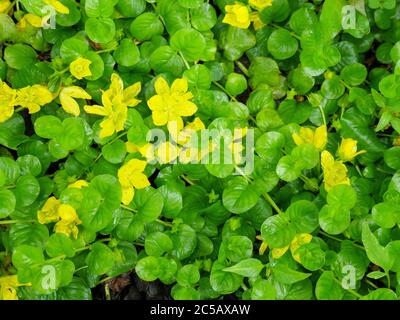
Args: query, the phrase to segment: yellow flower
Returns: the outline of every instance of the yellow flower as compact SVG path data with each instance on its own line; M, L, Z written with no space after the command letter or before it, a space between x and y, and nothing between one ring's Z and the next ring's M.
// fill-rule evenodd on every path
M289 249L290 248L291 253L294 260L300 263L300 256L296 252L300 247L311 242L312 238L312 234L308 234L302 233L303 234L298 234L294 237L289 245L282 248L276 248L272 249L271 254L274 259L278 259L284 255Z
M44 2L54 8L58 13L63 14L69 14L69 8L62 4L60 1L56 0L43 0Z
M140 147L128 141L125 144L128 154L129 153L139 152L142 156L146 158L147 162L149 162L153 160L154 158L154 148L152 144L150 143L148 143Z
M180 145L184 145L190 141L190 139L195 132L198 131L205 129L205 126L203 122L202 122L200 118L196 117L192 122L183 127L184 126L183 122L181 118L180 117L178 121L172 121L168 122L168 130L170 134L174 141Z
M59 95L59 100L60 98L61 105L65 112L66 112L75 116L79 116L80 112L80 110L79 105L75 99L90 99L92 98L85 90L80 87L76 86L69 86L71 87L66 87L62 89Z
M58 213L60 220L56 223L54 227L54 231L57 233L62 233L69 237L71 233L76 240L79 232L77 225L81 224L82 222L80 221L78 216L75 210L71 205L65 204L61 204L58 209Z
M53 95L46 86L40 85L34 85L32 86L28 86L17 90L17 96L15 102L16 104L28 109L30 114L35 113L40 111L41 106L45 105L49 103L53 100Z
M28 23L32 26L36 28L40 28L42 27L44 23L44 19L42 17L29 13L27 14L25 14L17 24L18 28L23 29L25 29Z
M352 161L355 157L366 152L367 151L363 150L357 152L357 141L350 138L346 139L342 139L342 141L339 147L338 151L338 155L340 159L344 162L348 161Z
M247 29L250 25L251 22L250 17L250 13L249 8L245 5L241 3L238 2L233 5L226 5L225 8L226 14L223 20L223 22L232 26L244 29Z
M11 275L7 276L4 276L0 277L0 300L18 300L18 298L16 288L20 286L28 286L32 284L28 283L24 284L19 283L17 275Z
M250 6L251 6L257 10L261 11L267 7L272 5L272 0L249 0L249 2Z
M4 82L0 80L0 123L4 122L11 118L14 113L15 102L16 94L16 90L15 90L11 88Z
M11 3L9 0L0 0L0 14L3 13L5 13L8 8L10 7Z
M95 105L83 107L87 113L103 116L106 118L101 123L100 138L104 138L110 136L116 132L124 130L124 125L127 119L128 111L128 106L133 107L140 103L140 100L136 99L141 90L141 83L138 82L125 89L124 88L122 79L118 75L114 73L111 78L111 84L109 89L102 93L102 100L103 106Z
M253 24L255 30L258 30L264 27L266 24L263 23L260 17L258 12L252 12L250 16L251 21Z
M122 188L122 203L127 205L131 202L134 196L135 189L141 189L145 188L150 185L147 176L143 172L147 164L146 161L135 159L131 159L118 170L118 178Z
M290 244L290 249L292 256L294 260L300 263L301 262L300 255L297 253L296 252L300 247L311 242L312 238L313 238L311 234L301 233L303 234L297 234Z
M86 187L90 184L85 180L78 180L68 185L68 188L73 188L80 189L84 187Z
M166 164L174 162L178 157L180 150L178 146L169 142L162 142L155 150L155 155L157 159L157 161L161 164Z
M295 133L291 136L296 144L296 145L307 144L311 144L315 146L319 151L322 151L325 147L327 143L327 129L325 125L321 125L323 126L318 127L315 131L309 128L305 128L301 126L299 134Z
M182 121L180 117L191 116L197 111L197 106L189 100L193 98L192 92L188 92L188 82L186 78L178 79L175 80L170 88L167 82L163 77L159 77L155 83L155 90L157 94L149 99L147 103L152 112L152 116L155 126L162 126L172 121Z
M324 177L324 182L326 191L329 191L333 187L337 185L344 184L350 185L350 181L347 175L347 169L345 165L344 165L342 161L335 161L333 155L329 152L325 150L321 155L321 163L323 171Z
M54 197L50 197L45 203L41 210L39 210L37 214L39 223L41 224L45 224L58 221L59 219L58 210L61 204L59 200Z
M80 57L75 60L70 64L69 69L71 74L76 78L80 80L85 77L93 75L89 67L92 62L90 60L83 58Z

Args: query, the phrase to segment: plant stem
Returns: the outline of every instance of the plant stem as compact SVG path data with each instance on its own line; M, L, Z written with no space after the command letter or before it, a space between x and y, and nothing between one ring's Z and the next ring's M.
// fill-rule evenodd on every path
M0 225L4 225L20 223L32 223L36 221L34 220L2 220L1 222L0 220Z
M225 88L220 84L216 81L213 81L213 84L223 91L226 94L234 101L237 102L238 100L227 92Z
M193 186L194 184L195 186L195 183L189 179L189 178L184 175L179 176L181 177L181 179L188 183L188 184Z
M190 69L190 65L189 64L185 58L181 51L179 51L179 55L180 55L184 63L186 68L189 69Z
M283 212L277 205L275 202L268 193L266 193L266 192L262 194L264 198L265 198L278 214L282 214Z
M125 205L121 205L122 208L132 212L136 213L139 212L135 209L129 207Z
M170 229L173 225L171 223L164 221L160 219L157 219L156 221L161 224L167 227L170 227Z
M249 75L248 70L240 61L235 61L235 62L238 67L243 73L247 78Z

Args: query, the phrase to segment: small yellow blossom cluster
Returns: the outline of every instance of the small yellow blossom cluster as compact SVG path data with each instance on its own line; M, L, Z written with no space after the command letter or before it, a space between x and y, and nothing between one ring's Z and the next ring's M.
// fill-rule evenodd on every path
M346 184L350 185L350 181L347 175L347 169L343 162L354 160L353 159L357 156L366 152L365 150L359 151L357 153L357 141L352 139L343 139L339 147L338 152L339 160L335 160L333 155L325 149L327 142L327 129L325 125L323 125L314 130L313 129L301 127L299 133L294 133L292 137L296 145L307 144L311 144L321 152L321 165L323 170L325 190L329 191L333 187L340 184Z
M246 5L241 2L236 2L232 5L226 5L225 8L226 14L223 20L223 22L232 26L239 28L245 29L249 28L252 21L253 25L256 31L264 26L264 25L259 16L259 12L272 5L272 0L249 0L250 7ZM252 11L253 8L257 11Z
M75 209L71 205L67 204L63 204L52 195L45 203L43 207L39 210L37 214L38 220L40 224L46 224L56 222L53 230L57 233L62 233L69 237L71 234L76 239L79 231L77 225L81 224L81 223ZM74 187L81 187L86 185L84 184L79 186L72 186Z
M141 90L141 83L138 82L124 89L124 85L122 80L118 74L113 73L111 77L111 83L110 88L102 93L102 105L87 105L83 108L87 113L99 115L104 117L104 119L100 124L101 129L100 132L100 138L104 138L110 136L116 132L124 131L124 126L128 116L128 107L133 107L139 104L141 102L136 98Z
M41 28L47 25L48 21L53 13L49 12L44 16L42 17L32 13L26 13L18 22L17 26L20 30L24 30L28 25L32 26L36 28ZM60 14L69 14L69 8L61 3L60 1L56 0L43 0L43 6L48 6L52 8L56 12ZM7 13L13 5L15 3L8 0L0 0L0 13Z
M18 275L7 275L9 276L4 276L0 277L0 300L18 300L17 292L16 288L22 286L28 286L32 285L30 283L24 284L19 283L17 276Z
M0 123L4 122L11 118L14 113L14 109L16 106L20 106L23 108L27 108L31 114L40 111L41 106L50 103L53 99L53 95L46 86L35 84L37 85L29 86L19 89L13 89L0 79Z

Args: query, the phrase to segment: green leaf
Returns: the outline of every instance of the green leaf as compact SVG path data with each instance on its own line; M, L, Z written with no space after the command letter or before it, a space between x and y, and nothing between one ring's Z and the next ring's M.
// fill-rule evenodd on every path
M222 198L224 206L231 212L239 214L249 210L250 209L255 206L259 198L259 196L255 191L253 187L242 177L236 177L230 180L223 192Z
M249 277L253 278L258 276L261 271L264 267L264 266L260 260L252 258L250 258L241 261L234 265L223 269L223 271L238 274L245 277Z
M196 232L189 226L184 224L180 224L177 231L171 234L168 234L171 239L173 243L173 249L170 254L178 259L181 260L188 258L194 251L196 247L197 243L197 239Z
M397 297L396 293L389 289L385 288L379 288L362 297L361 300L398 300L398 295Z
M22 269L29 268L33 265L36 264L40 264L44 262L44 259L43 250L40 248L29 245L19 245L19 246L15 248L12 254L12 261L14 266L18 269Z
M395 170L399 170L400 168L400 147L393 147L389 149L387 149L384 153L384 160L387 165L391 168Z
M49 236L49 231L47 227L43 225L37 224L26 224L20 223L18 224L14 224L10 229L9 233L10 243L12 247L16 247L20 245L30 245L35 246L40 248L44 248L48 240Z
M301 246L293 253L300 256L300 262L306 269L311 271L315 271L323 267L325 263L325 252L320 248L319 244L312 242L309 243Z
M16 203L16 207L25 207L30 205L36 200L39 195L40 191L40 187L39 183L35 177L31 175L22 176L17 180L15 189L13 190L15 197Z
M140 53L138 48L134 42L132 40L125 38L126 39L122 39L118 47L115 51L113 56L118 64L125 67L129 67L133 66L140 61Z
M88 17L90 18L105 17L109 17L113 14L114 10L113 5L116 3L111 0L86 0L85 3L85 11Z
M200 279L200 275L199 270L197 266L193 264L188 264L179 269L177 273L176 279L179 285L184 286L190 286L196 284Z
M16 69L18 70L23 69L37 62L37 55L35 51L30 46L23 44L15 44L6 47L4 51L4 58L10 68Z
M44 116L37 118L34 124L35 131L37 135L43 138L50 139L56 138L57 137L62 134L63 128L62 123L58 118L54 116L48 115L49 116Z
M137 16L143 12L146 8L146 1L144 0L138 0L134 1L128 0L119 0L117 4L117 8L119 11L124 17L133 18Z
M199 6L198 6L194 9L191 10L191 22L194 28L202 32L205 31L210 30L217 22L217 16L216 11L212 5L208 3L204 3Z
M386 276L387 275L383 272L377 271L373 271L375 272L371 272L367 274L367 277L373 279L377 280L382 278Z
M344 294L344 290L342 289L341 285L334 280L334 276L333 272L329 271L324 271L319 278L316 285L315 293L317 300L341 300Z
M111 249L102 243L96 242L91 247L91 251L87 256L85 260L88 266L88 270L91 274L96 275L101 275L106 273L112 269L115 263L115 257Z
M298 48L298 44L297 40L293 37L290 32L285 29L279 29L274 31L273 31L271 35L268 40L268 50L272 55L276 59L281 60L285 60L293 56L296 52Z
M362 240L368 257L371 262L382 267L386 272L393 266L394 260L389 253L388 248L381 246L378 240L371 231L367 223L364 223L362 230Z
M360 85L366 80L368 73L367 68L363 65L359 63L355 63L355 64L348 65L343 68L340 74L340 76L348 85L352 86L356 86Z
M349 227L351 219L350 214L350 210L337 204L333 205L329 204L324 206L321 210L319 214L319 223L322 229L326 232L333 235L339 234L345 231Z
M270 217L265 220L261 227L261 234L264 241L268 243L271 248L281 248L286 246L290 244L296 233L294 225L287 220L288 219L280 215L275 215Z
M273 131L265 133L258 138L256 142L255 149L258 155L263 159L271 163L277 163L281 155L281 150L283 147L285 142L285 138L282 134L278 132Z
M150 58L150 65L152 69L158 73L169 72L175 76L179 76L182 72L184 68L184 63L181 57L171 47L167 46L161 46L155 50L152 54Z
M225 85L226 92L231 95L234 96L240 95L242 93L247 90L247 82L246 78L242 75L237 73L230 73L227 78Z
M130 26L130 33L136 38L140 41L150 40L151 38L155 36L163 33L164 29L163 25L159 19L153 12L147 12L142 14L135 19Z
M172 251L173 247L173 243L169 236L166 234L159 232L155 232L147 235L145 241L144 247L146 252L149 256L160 256L164 254L165 252L169 252Z
M126 155L126 148L125 143L121 140L116 140L116 141L110 144L106 144L102 149L102 154L107 161L111 163L116 164L123 162L124 159Z
M210 282L213 289L214 290L221 294L229 294L235 292L240 286L242 282L242 276L234 273L222 271L226 266L223 264L216 261L213 264L211 271L210 278Z
M176 50L182 53L186 60L191 61L196 61L201 59L203 55L206 45L205 39L201 33L193 29L188 28L184 28L179 30L173 34L170 40L171 47Z
M305 273L294 270L285 265L281 263L278 263L271 268L274 279L276 279L279 283L286 284L291 284L299 282L310 277L312 273Z
M85 30L90 40L99 43L105 43L110 42L114 38L116 31L115 22L110 18L89 18L85 24Z
M77 211L78 215L82 221L83 226L93 231L99 231L108 226L112 222L114 213L120 208L121 189L117 179L110 175L99 175L92 180L89 187L82 189L83 196L87 200L82 202L80 207Z
M179 188L175 184L171 183L167 183L158 189L162 195L164 204L162 211L163 216L169 218L173 218L177 216L183 207L183 199L182 194Z
M301 174L301 170L303 169L302 163L299 163L296 158L290 155L286 155L288 156L283 156L279 161L276 168L276 172L279 177L283 180L289 182L296 180Z
M59 256L64 255L68 257L72 257L75 255L75 251L73 247L73 243L71 239L64 234L60 233L56 233L52 235L51 235L47 243L46 248L46 253L51 257L55 257Z
M356 205L357 199L357 195L353 188L351 186L341 184L343 185L337 185L333 187L332 188L328 193L327 198L327 203L330 205L336 205L346 209L351 209Z
M144 189L140 189L135 192L134 203L135 206L138 211L138 215L142 221L146 223L154 221L160 216L163 206L163 199L162 195L159 190L155 189L151 187L148 187Z
M400 211L397 207L396 204L389 202L381 202L383 203L376 204L372 209L372 217L373 219L380 227L390 229L394 227L399 221L400 223Z
M300 200L291 204L286 211L289 216L291 221L299 233L311 233L319 226L318 217L319 210L315 204L307 200Z
M16 204L16 200L14 194L10 191L6 189L2 188L0 188L0 218L2 219L7 217L14 212Z
M148 282L156 280L160 275L162 271L159 262L157 258L152 256L148 256L143 258L139 260L135 268L135 270L140 279L141 279Z
M274 286L272 285L270 281L263 279L258 279L253 285L251 292L251 299L254 300L275 300L276 298L276 290Z

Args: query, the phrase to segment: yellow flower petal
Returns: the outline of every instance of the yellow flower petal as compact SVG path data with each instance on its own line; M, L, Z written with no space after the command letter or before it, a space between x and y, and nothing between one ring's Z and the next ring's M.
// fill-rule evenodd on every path
M90 184L87 181L83 180L79 180L75 181L75 182L68 185L68 188L72 188L81 189L82 187L86 187Z
M169 86L167 82L164 78L160 76L160 78L159 76L155 82L155 90L158 95L168 95L170 94L170 90Z
M65 14L69 14L69 8L62 4L60 1L56 0L43 0L45 3L53 7L58 13Z
M316 129L314 135L313 144L318 150L322 151L325 147L327 143L327 130L326 125L322 125Z
M104 108L104 107L97 105L90 105L92 106L87 105L83 107L86 113L98 115L102 116L106 116L107 114Z
M134 198L135 190L131 187L123 187L122 190L122 195L121 202L125 205L129 205L133 199Z
M250 17L250 12L247 6L243 4L239 3L237 3L233 5L226 5L225 8L226 14L223 20L223 23L229 24L235 27L246 29L249 27L251 22Z
M59 200L54 197L50 197L45 203L42 208L43 209L39 210L37 214L39 223L42 224L46 224L52 222L58 221L59 217L58 210L61 204Z
M69 65L69 67L70 73L76 78L80 80L81 79L85 77L93 75L89 67L91 63L92 65L92 61L81 57L76 59Z
M157 147L155 151L155 155L157 159L160 164L165 164L173 162L176 160L180 152L178 147L169 142L163 142Z
M288 246L281 248L276 248L272 249L272 253L271 251L272 256L274 259L278 259L284 255L287 251L289 248L289 244Z
M290 250L295 261L299 262L300 264L300 255L295 252L303 245L310 243L312 239L313 238L311 234L301 233L303 234L297 234L292 241L290 245Z
M61 105L65 112L66 112L75 116L77 116L80 114L80 110L79 105L73 98L86 99L91 99L91 96L83 89L77 86L69 86L71 87L66 87L62 89L59 95L59 100L60 98Z
M137 105L142 101L137 99L136 98L139 93L140 93L141 89L141 83L139 82L136 83L130 86L123 91L124 101L124 103L128 106L133 107Z
M188 89L188 82L186 78L182 78L180 79L176 79L173 83L171 87L171 91L178 94L182 94L182 95L186 93Z
M338 151L338 155L341 160L345 162L347 161L351 161L357 156L366 152L365 150L357 151L357 141L350 138L346 139L342 139L342 141L339 147Z
M257 10L261 11L267 7L272 5L272 0L249 0L249 2L250 6L251 6Z

